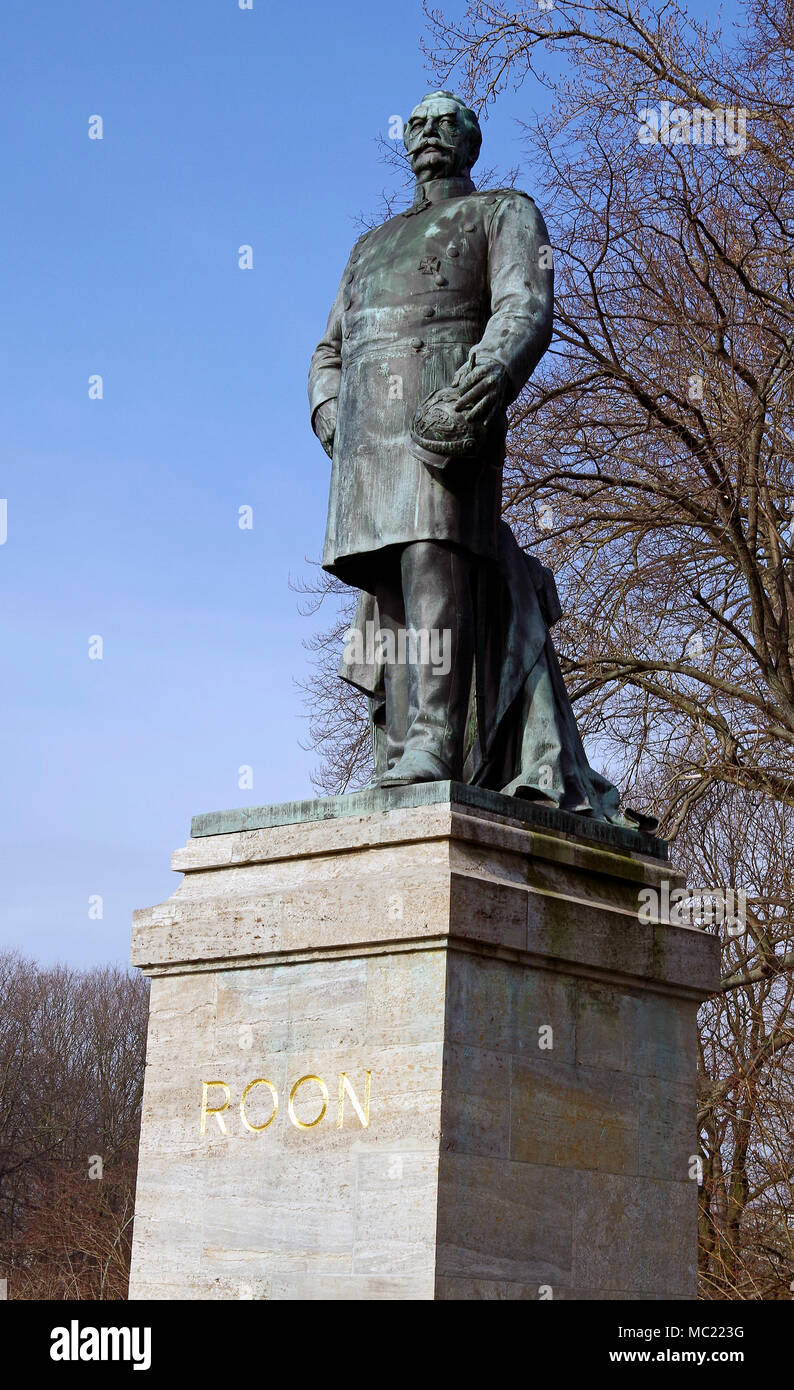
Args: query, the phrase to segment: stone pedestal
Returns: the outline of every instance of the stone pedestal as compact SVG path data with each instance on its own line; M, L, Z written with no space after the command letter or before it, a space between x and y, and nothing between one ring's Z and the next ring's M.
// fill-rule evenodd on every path
M717 940L703 932L639 917L639 891L679 885L656 841L449 783L196 818L190 843L172 861L184 880L167 903L135 914L132 961L153 977L130 1298L223 1299L686 1299L694 1296L696 1243L696 1006L717 984Z

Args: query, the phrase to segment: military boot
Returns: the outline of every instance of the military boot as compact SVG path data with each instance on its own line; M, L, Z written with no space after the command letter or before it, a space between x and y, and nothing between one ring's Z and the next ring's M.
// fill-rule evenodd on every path
M380 786L396 786L425 781L460 779L473 666L474 634L468 557L456 549L434 542L421 542L407 547L403 554L402 573L406 626L403 642L407 674L408 712L404 754L380 780Z

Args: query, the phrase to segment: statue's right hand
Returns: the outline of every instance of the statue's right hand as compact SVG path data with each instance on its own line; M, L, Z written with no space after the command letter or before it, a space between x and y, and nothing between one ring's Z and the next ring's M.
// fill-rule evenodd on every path
M337 403L336 399L330 399L318 407L315 413L313 424L314 430L323 448L330 458L333 454L333 448L337 419Z

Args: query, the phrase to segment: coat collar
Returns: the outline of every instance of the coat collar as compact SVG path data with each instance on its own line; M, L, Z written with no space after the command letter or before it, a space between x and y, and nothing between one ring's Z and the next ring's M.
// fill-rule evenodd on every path
M431 180L424 183L417 183L412 207L409 214L421 211L428 207L440 202L453 198L465 196L475 191L475 186L468 176Z

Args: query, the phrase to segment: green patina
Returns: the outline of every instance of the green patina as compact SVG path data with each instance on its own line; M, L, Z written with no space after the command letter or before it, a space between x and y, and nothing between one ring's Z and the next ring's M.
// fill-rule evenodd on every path
M442 804L449 804L478 810L512 819L524 827L549 830L556 834L628 856L636 852L663 861L667 860L667 842L639 831L459 782L444 781L419 783L403 787L369 789L342 795L206 813L193 818L190 832L193 838L304 823L312 823Z

